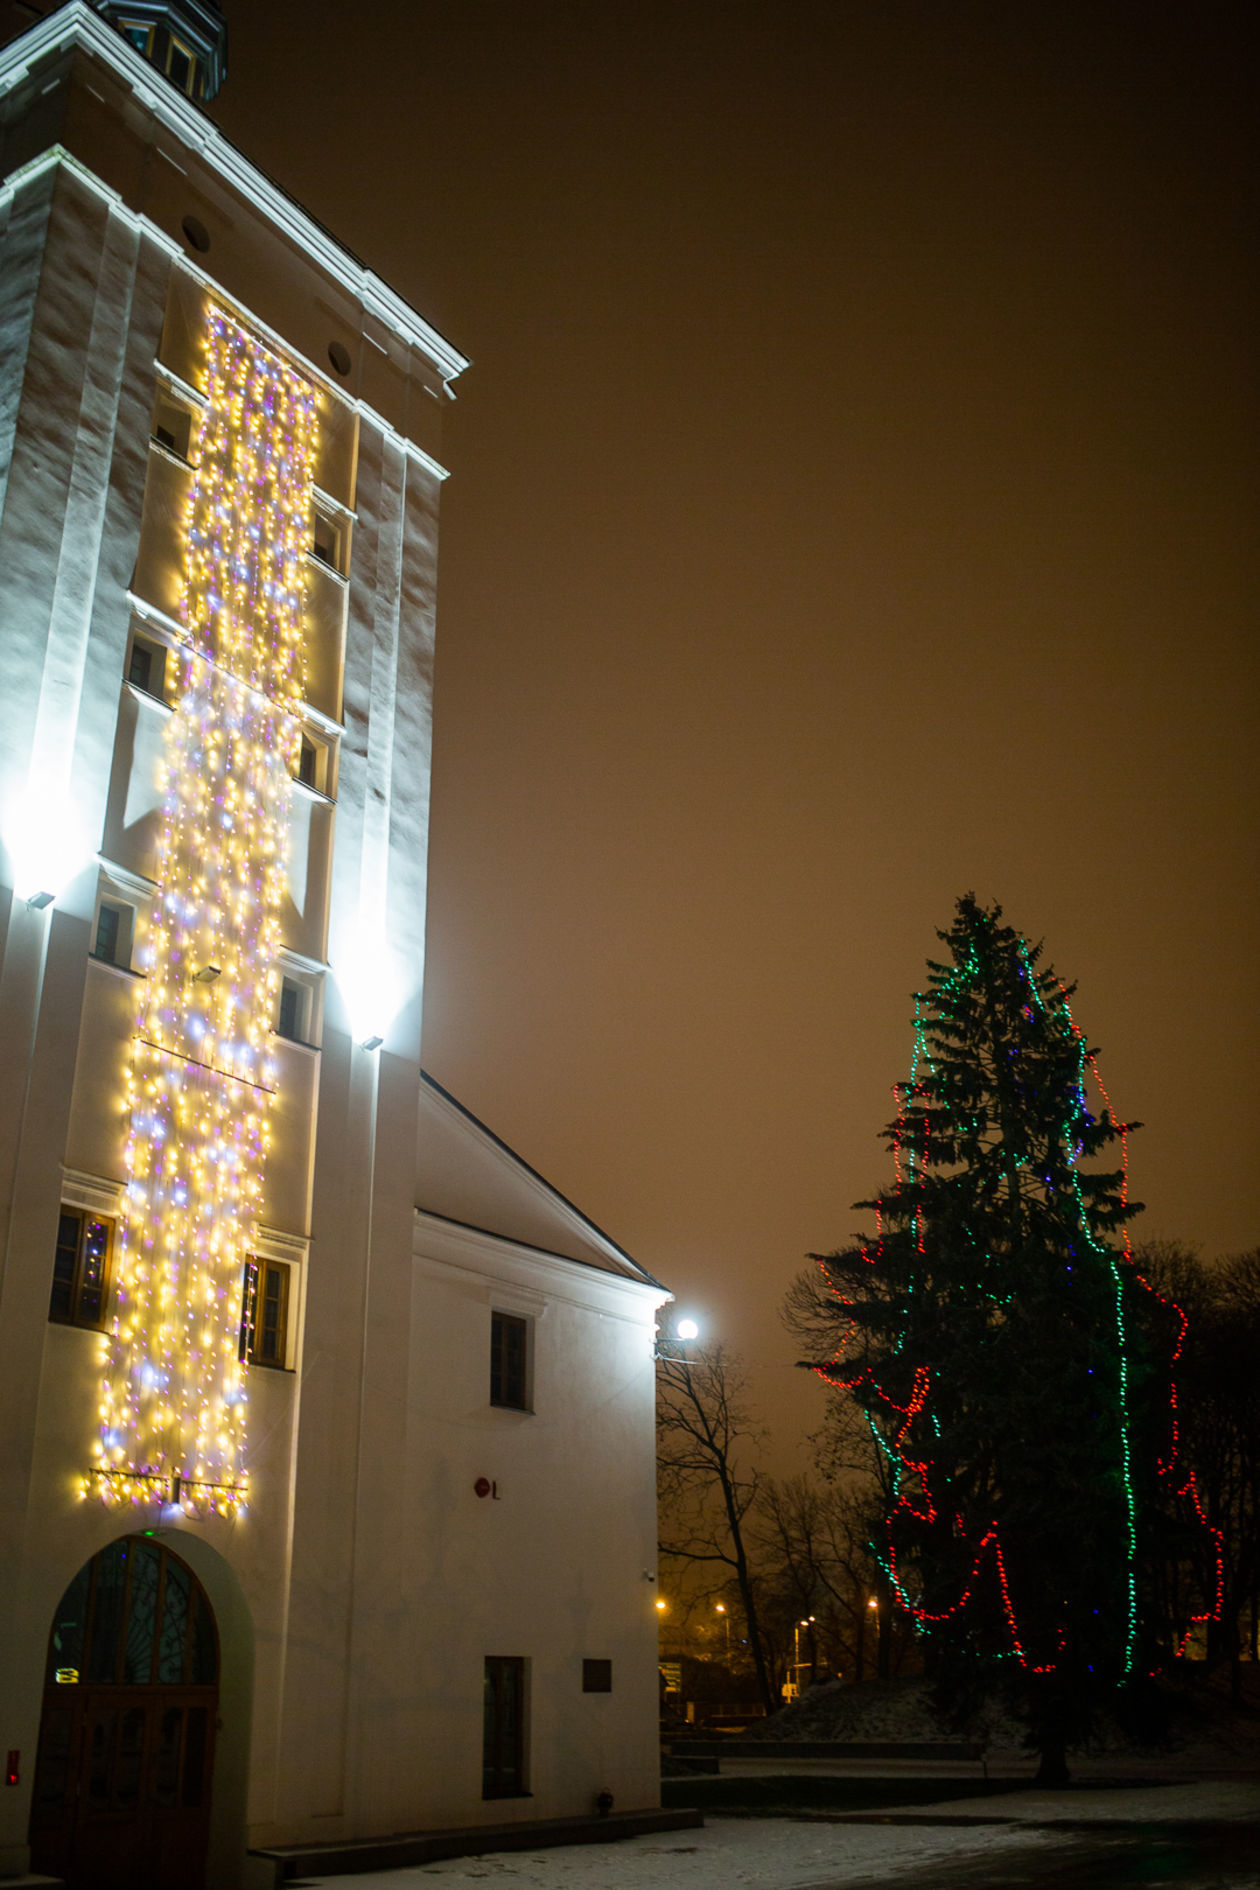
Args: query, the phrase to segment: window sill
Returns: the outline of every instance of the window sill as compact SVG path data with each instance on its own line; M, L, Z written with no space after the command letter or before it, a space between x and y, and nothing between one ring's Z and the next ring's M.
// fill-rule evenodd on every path
M503 1802L509 1800L516 1800L531 1799L534 1795L531 1791L523 1790L483 1791L482 1796L483 1801Z
M149 444L151 449L155 451L162 457L180 469L190 472L194 470L193 463L176 449L167 445L154 435L150 435Z
M503 1403L492 1399L488 1402L490 1410L518 1417L532 1417L537 1414L532 1406Z
M131 966L105 957L96 953L89 953L89 962L132 979L141 980L146 976L143 972Z
M141 703L158 708L168 715L173 713L173 705L163 696L157 695L124 677L124 685L134 699Z
M331 577L341 588L348 588L349 579L348 574L344 572L336 565L321 557L314 550L307 548L306 558L309 565Z
M320 1055L322 1046L311 1041L290 1036L278 1030L273 1029L271 1033L273 1040L278 1043L286 1044L316 1056Z
M296 775L290 777L295 788L301 790L303 794L317 803L332 807L336 805L336 799L313 784L303 781Z

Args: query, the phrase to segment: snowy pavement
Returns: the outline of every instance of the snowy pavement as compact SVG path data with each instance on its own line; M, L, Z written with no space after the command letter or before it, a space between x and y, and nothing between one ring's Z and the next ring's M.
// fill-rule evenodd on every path
M577 1845L470 1857L371 1873L300 1880L335 1890L413 1890L432 1879L436 1890L837 1890L897 1876L912 1880L928 1866L973 1863L978 1867L1079 1842L1079 1833L1044 1828L1061 1820L1077 1825L1121 1821L1134 1824L1260 1819L1260 1780L1251 1779L1101 1791L1021 1792L915 1807L905 1818L998 1818L998 1823L973 1824L901 1822L860 1823L811 1819L710 1817L705 1829L659 1833L608 1844Z

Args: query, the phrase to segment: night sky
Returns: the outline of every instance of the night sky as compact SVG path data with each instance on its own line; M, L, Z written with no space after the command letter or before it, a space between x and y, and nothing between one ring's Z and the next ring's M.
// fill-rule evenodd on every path
M1080 988L1076 1004L1118 1111L1147 1125L1131 1146L1137 1235L1188 1240L1214 1256L1260 1239L1256 1121L1256 159L1252 8L1201 4L716 4L452 0L350 7L327 0L229 0L230 79L212 113L231 136L474 360L447 415L425 1065L751 1362L779 1468L795 1467L822 1405L778 1323L778 1302L807 1250L839 1245L862 1221L850 1208L889 1172L879 1139L910 1056L911 993L960 892L995 900Z

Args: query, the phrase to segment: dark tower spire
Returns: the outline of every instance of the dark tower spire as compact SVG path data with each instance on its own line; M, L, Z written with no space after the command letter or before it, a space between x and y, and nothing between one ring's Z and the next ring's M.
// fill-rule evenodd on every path
M202 105L215 97L226 75L227 26L214 0L93 0L97 10L180 91Z

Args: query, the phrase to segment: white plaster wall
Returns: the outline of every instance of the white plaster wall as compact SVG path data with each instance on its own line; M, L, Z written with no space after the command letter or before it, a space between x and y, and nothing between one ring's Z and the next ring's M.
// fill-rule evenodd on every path
M315 577L313 676L337 756L336 806L304 807L304 869L286 917L286 943L325 978L321 1050L285 1047L266 1190L268 1226L294 1260L292 1371L250 1373L252 1509L243 1519L180 1523L178 1545L208 1585L224 1639L224 1723L213 1835L215 1890L232 1890L247 1823L254 1840L365 1835L413 1826L587 1810L604 1785L625 1805L655 1803L655 1621L643 1570L654 1565L651 1330L658 1289L427 1220L415 1245L439 468L375 417L326 389L325 488L356 510L347 585ZM361 341L376 318L214 170L213 149L191 150L80 53L31 68L25 119L6 101L0 143L20 162L36 156L54 131L107 177L104 190L73 161L36 165L0 194L0 626L6 654L5 740L0 744L0 838L9 843L27 773L61 791L81 826L81 853L44 913L14 899L7 855L0 865L0 1436L0 1744L24 1752L23 1788L0 1794L0 1871L22 1866L47 1630L57 1598L82 1562L139 1520L79 1499L100 1375L100 1335L48 1325L48 1285L65 1167L114 1187L122 1182L120 1081L135 992L127 974L88 963L100 849L143 899L156 836L154 778L167 717L120 682L136 595L171 615L182 482L147 445L158 359L195 380L189 345L208 285L178 250L179 220L192 205L214 226L208 269L319 364L329 325L356 345L355 388L434 444L439 365L382 328L376 349ZM480 1800L482 1662L486 1654L518 1652L531 1662L531 1800ZM503 1295L536 1318L536 1411L529 1418L488 1408L489 1312ZM613 1695L581 1695L582 1657L614 1661ZM499 1482L498 1500L471 1494L479 1474Z

